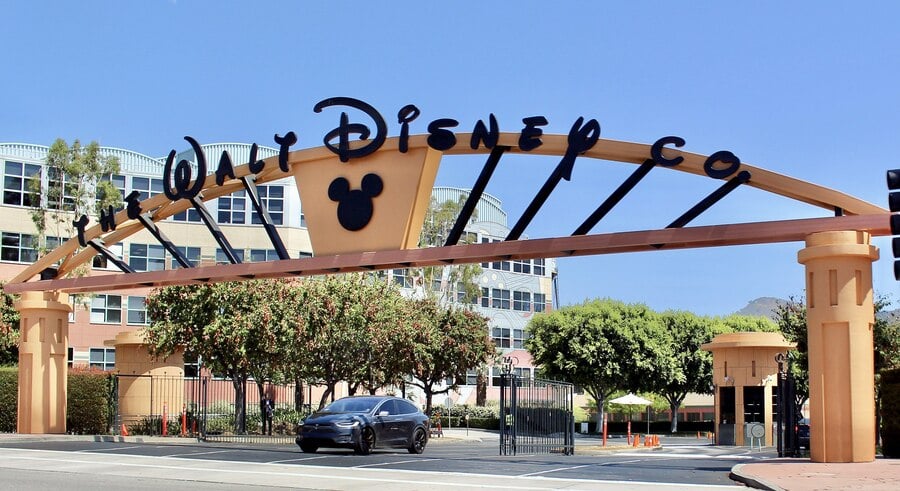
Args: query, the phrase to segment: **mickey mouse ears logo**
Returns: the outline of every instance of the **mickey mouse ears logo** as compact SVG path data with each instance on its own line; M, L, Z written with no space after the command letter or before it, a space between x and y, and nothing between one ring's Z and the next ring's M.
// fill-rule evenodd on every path
M369 173L362 178L361 189L351 190L349 181L343 177L338 177L331 182L328 189L328 196L330 200L338 202L337 213L338 220L342 227L349 231L357 231L362 229L371 221L374 210L373 198L381 194L384 186L381 178L377 174Z

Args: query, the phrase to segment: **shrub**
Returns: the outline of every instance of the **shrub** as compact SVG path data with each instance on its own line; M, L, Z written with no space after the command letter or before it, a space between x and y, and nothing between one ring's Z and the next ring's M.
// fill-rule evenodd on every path
M881 427L882 447L883 457L896 458L900 457L900 368L881 370L880 384L882 428Z
M0 432L15 432L17 429L17 409L18 369L15 367L0 367Z
M101 370L70 369L68 373L68 383L66 429L69 433L80 434L104 434L109 432L111 413L111 405L112 375Z

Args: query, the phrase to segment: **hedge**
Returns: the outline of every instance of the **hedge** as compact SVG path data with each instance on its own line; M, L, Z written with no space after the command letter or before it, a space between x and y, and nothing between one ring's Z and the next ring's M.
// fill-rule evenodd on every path
M17 405L18 371L16 367L0 367L0 432L4 432L8 433L17 431Z
M890 458L900 458L900 368L883 370L880 372L881 420L882 456Z
M112 413L110 405L113 374L99 370L69 369L68 376L67 409L66 426L67 433L80 434L104 434L109 433Z

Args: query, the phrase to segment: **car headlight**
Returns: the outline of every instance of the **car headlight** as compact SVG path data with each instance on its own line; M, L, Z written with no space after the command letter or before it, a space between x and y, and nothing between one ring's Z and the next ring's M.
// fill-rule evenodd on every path
M353 420L355 421L345 421L337 422L336 421L335 426L343 428L353 428L359 426L359 421Z

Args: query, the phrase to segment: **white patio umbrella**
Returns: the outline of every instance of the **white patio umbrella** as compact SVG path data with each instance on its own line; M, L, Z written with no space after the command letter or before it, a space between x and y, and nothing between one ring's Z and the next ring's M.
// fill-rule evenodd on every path
M650 426L649 417L649 407L653 402L643 398L631 393L611 400L608 402L612 403L624 405L643 405L647 406L648 414L647 422L648 428L647 432L649 435L649 424ZM630 412L629 414L629 421L630 419Z

